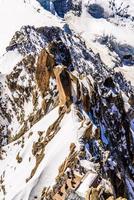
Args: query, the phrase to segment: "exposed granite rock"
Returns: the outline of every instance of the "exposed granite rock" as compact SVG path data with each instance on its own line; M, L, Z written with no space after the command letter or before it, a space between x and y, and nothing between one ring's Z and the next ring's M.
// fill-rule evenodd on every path
M45 49L43 49L40 54L38 58L36 70L36 78L38 86L43 96L45 96L46 92L49 91L49 81L51 76L53 76L53 68L55 64L55 61L53 56L48 53Z
M59 91L59 106L61 107L65 105L68 107L70 104L72 100L71 99L71 81L70 76L66 69L67 68L65 68L61 66L56 66L55 70L54 68L54 73L56 78L58 91Z

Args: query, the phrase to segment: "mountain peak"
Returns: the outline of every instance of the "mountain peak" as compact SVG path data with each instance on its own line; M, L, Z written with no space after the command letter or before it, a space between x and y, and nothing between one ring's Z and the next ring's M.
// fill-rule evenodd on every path
M133 41L134 5L132 0L111 0L107 1L97 0L58 0L52 1L20 0L0 1L0 39L1 43L0 50L0 164L0 200L100 200L134 200L133 163L133 152L134 142L133 138L134 126L134 46Z

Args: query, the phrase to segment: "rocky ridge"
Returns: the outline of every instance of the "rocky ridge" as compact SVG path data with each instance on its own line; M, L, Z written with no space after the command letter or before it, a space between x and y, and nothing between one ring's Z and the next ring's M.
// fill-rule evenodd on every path
M107 67L104 63L99 54L94 53L92 49L87 47L85 41L71 30L67 31L58 27L42 27L36 28L32 26L23 26L21 30L16 32L7 48L7 52L4 56L16 51L23 57L12 69L7 75L3 74L0 75L1 86L0 91L1 95L0 104L1 121L0 122L1 134L0 138L1 144L1 168L0 194L1 198L6 200L17 199L31 200L36 199L60 200L67 199L108 199L128 199L132 200L134 196L133 178L134 174L133 167L133 127L132 123L133 117L133 100L134 88L125 78L121 73ZM14 186L11 184L13 176L19 174L22 168L25 170L24 175L18 179L18 189L15 193L16 182ZM8 158L12 160L9 164Z

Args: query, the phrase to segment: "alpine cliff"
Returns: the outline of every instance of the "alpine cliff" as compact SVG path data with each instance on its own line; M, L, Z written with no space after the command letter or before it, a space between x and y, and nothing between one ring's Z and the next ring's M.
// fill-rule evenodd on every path
M134 4L133 0L35 0L0 0L0 115L0 200L134 200L134 195Z

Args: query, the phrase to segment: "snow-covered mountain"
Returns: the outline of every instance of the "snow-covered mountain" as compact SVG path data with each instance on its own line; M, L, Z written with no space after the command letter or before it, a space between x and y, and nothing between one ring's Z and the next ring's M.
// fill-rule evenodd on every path
M0 0L0 95L0 200L113 200L134 199L134 170L133 166L134 160L133 154L134 150L134 14L134 2L130 0L55 0Z

